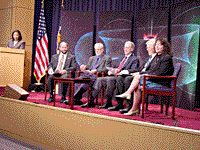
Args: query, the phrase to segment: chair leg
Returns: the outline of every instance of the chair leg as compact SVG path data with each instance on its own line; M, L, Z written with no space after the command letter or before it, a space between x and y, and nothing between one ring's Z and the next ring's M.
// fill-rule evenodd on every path
M142 94L142 116L140 117L144 118L144 109L145 97L145 91L143 91ZM139 108L139 113L140 111L140 106Z
M46 82L45 85L45 100L46 102L47 91Z
M166 102L166 110L165 114L167 117L168 113L169 103L169 97L167 97Z
M162 95L161 100L161 113L163 113L163 99L164 97Z
M148 110L148 101L149 95L147 95L145 99L146 99L146 110Z
M46 102L47 92L47 81L45 81L45 100ZM47 80L47 79L46 78L46 80Z
M103 105L104 101L104 88L101 88L101 105Z
M172 119L175 120L175 108L176 94L176 90L173 94L173 98L172 109Z
M98 94L96 97L96 105L98 105Z
M126 100L123 100L123 104L124 108L128 107L126 105Z

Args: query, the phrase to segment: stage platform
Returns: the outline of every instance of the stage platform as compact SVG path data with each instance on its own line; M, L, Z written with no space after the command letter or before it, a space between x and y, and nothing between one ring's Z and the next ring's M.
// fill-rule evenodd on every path
M178 108L176 108L176 120L172 120L171 117L172 108L170 106L169 110L169 114L167 117L164 112L162 115L160 112L160 105L154 104L149 104L148 109L149 110L145 110L145 118L143 119L142 120L141 115L137 116L126 116L122 114L121 114L117 111L109 111L106 109L97 109L100 104L101 100L99 98L98 102L98 105L95 106L95 108L82 108L78 105L74 105L74 110L102 115L113 117L122 118L132 120L142 121L152 123L170 126L185 128L189 129L200 130L200 109L196 109L195 111L186 110ZM36 92L38 93L30 93L30 94L26 101L32 102L36 102L40 104L51 106L53 106L53 103L50 103L46 101L44 101L44 93ZM61 98L61 96L56 95L56 99L55 107L58 107L66 109L70 109L69 105L66 105L59 102ZM82 100L85 104L87 100L88 99L84 98ZM117 104L116 103L116 101L112 100L113 105ZM49 97L49 94L47 94L47 101ZM106 100L107 99L103 100L106 101ZM165 111L165 106L164 109Z
M172 120L171 116L167 116L159 113L160 109L160 105L154 105L150 104L148 111L145 111L145 118L141 120L141 116L125 116L117 112L110 112L105 109L91 108L82 108L79 106L74 105L74 110L70 110L68 105L59 103L60 96L56 96L56 107L51 106L54 104L44 101L44 93L30 93L30 94L26 101L16 100L4 97L0 97L1 109L0 118L2 122L0 126L1 132L5 134L24 141L32 145L43 148L53 147L57 149L134 149L200 149L199 141L200 143L200 111L192 111L176 108L176 121ZM40 103L36 105L34 102ZM170 108L169 114L171 114L171 110Z

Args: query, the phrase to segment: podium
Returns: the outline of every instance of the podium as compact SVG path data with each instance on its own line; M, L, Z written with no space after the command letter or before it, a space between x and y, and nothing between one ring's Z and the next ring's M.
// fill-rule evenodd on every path
M21 87L23 86L24 68L25 50L19 49L15 49L0 47L0 87L4 87L9 84L16 84L20 86Z

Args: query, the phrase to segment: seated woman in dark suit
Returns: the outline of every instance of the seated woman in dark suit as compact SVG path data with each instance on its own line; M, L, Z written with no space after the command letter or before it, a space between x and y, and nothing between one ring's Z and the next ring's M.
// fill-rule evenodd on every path
M154 60L151 62L150 67L150 69L144 74L155 75L161 75L163 76L168 75L172 75L174 71L171 49L170 44L165 38L157 38L155 44L155 48L157 55L156 55ZM138 74L140 75L136 75L129 88L126 92L120 95L116 95L116 97L125 98L130 99L132 91L133 92L134 92L133 106L132 107L129 111L130 112L123 114L125 115L129 115L138 114L139 110L140 103L141 99L141 87L143 83L143 78L142 74ZM146 86L151 87L160 87L164 86L169 85L171 81L161 80L157 79L149 78L146 83Z
M12 39L9 39L6 47L8 48L19 49L25 49L25 43L26 42L22 41L22 37L20 31L18 30L14 30L16 31L13 31L12 35Z

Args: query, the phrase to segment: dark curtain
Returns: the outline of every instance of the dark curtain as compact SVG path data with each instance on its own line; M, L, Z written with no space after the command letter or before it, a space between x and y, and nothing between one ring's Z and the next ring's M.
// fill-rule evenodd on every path
M130 11L134 11L135 7L138 9L145 9L163 7L168 7L169 1L169 0L130 0L70 0L72 1L65 0L65 10L80 11L94 11L95 7L95 2L98 3L99 9L101 11L108 11L117 10ZM172 5L188 1L191 1L189 0L171 0ZM135 4L138 3L138 4L136 7Z

